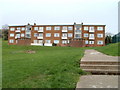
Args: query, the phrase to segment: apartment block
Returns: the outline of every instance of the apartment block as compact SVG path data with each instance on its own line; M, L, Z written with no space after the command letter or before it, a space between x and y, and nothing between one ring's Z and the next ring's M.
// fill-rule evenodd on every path
M97 24L83 24L85 23L77 24L78 23L71 24L59 25L61 24L53 25L36 25L36 23L33 24L35 25L26 24L28 25L20 25L14 26L16 25L10 26L9 26L8 43L10 45L30 45L47 46L54 46L52 45L61 46L65 46L82 47L87 47L92 46L90 47L100 46L104 46L105 44L105 26L107 25Z

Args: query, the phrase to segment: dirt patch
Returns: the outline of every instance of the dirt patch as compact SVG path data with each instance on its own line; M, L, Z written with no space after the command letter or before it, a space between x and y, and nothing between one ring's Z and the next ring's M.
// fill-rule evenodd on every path
M27 53L31 53L29 54L35 53L37 52L32 50L28 50L24 52Z

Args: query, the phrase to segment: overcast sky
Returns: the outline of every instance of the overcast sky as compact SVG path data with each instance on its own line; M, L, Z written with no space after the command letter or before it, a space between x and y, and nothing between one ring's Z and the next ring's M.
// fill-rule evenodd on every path
M0 29L2 25L6 24L10 25L19 24L21 25L29 23L32 24L35 22L38 24L45 24L62 23L75 23L73 22L79 23L83 22L84 23L101 23L106 25L106 32L110 32L116 34L118 31L118 1L120 0L0 0L0 22Z

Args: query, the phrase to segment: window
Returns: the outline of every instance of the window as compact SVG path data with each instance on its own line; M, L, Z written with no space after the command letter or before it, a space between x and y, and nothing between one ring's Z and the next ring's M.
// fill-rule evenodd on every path
M14 31L16 29L14 28L10 28L10 31Z
M43 40L38 40L38 43L43 43Z
M94 39L94 34L89 34L89 38L91 39Z
M89 44L94 44L94 41L89 41Z
M59 40L54 40L54 43L57 44L59 43Z
M58 26L54 27L54 30L60 30L60 28L61 27Z
M85 40L85 44L89 44L88 40Z
M9 43L14 43L14 40L10 39L12 40L9 40Z
M70 43L69 39L67 43Z
M34 33L34 37L37 37L39 35L36 33Z
M88 30L88 27L86 26L85 25L84 30Z
M73 27L72 26L68 26L68 30L73 30Z
M51 40L45 40L45 43L51 43Z
M16 37L19 38L20 38L20 34L16 34Z
M75 38L81 38L81 34L75 34Z
M84 37L88 37L88 33L84 33Z
M51 30L51 27L46 27L46 30Z
M45 28L43 27L39 27L39 30L43 30Z
M81 30L75 30L75 33L81 33Z
M103 41L97 41L98 46L99 45L102 45L103 43Z
M10 34L10 37L14 37L14 34Z
M68 33L68 37L72 37L73 34L72 33Z
M103 38L103 34L97 34L98 39L99 38Z
M62 44L67 44L67 40L62 40Z
M40 35L39 33L39 37L43 37L43 36L42 32Z
M37 43L37 40L34 40L34 43Z
M23 31L26 29L23 27L20 29Z
M62 29L63 30L67 30L67 26L63 26Z
M46 33L46 37L51 37L51 33Z
M97 30L103 30L103 27L97 27Z
M64 33L63 32L62 37L67 37L67 35L68 34Z
M59 37L59 33L54 33L54 37Z
M94 32L94 27L90 27L89 30L89 32Z
M17 30L20 30L22 28L18 27L17 26Z
M38 30L38 27L34 27L34 30Z
M22 32L21 37L24 37L24 33L23 34Z

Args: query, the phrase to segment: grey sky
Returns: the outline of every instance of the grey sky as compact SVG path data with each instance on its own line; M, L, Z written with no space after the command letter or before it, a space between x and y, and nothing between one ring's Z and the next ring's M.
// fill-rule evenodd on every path
M19 24L21 25L29 23L32 24L35 22L38 24L44 24L63 23L72 23L76 22L79 23L83 22L84 23L101 23L106 24L106 32L110 32L116 34L118 31L118 1L120 0L0 0L0 7L2 10L0 19L3 19L1 20L0 21L0 29L2 25L6 24L10 25Z

